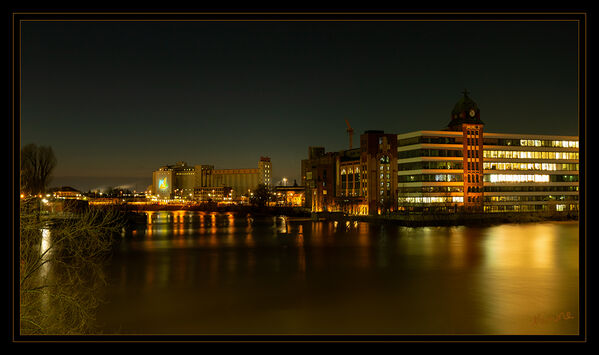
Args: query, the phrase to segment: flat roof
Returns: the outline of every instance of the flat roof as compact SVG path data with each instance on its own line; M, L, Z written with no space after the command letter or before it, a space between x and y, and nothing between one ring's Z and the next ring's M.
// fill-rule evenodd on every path
M514 133L496 133L483 131L483 136L489 138L498 138L521 139L557 140L579 140L579 136L553 135L527 134L521 133L520 134ZM458 137L463 135L462 131L444 131L422 130L398 134L398 139L412 138L411 137L430 135L435 136Z

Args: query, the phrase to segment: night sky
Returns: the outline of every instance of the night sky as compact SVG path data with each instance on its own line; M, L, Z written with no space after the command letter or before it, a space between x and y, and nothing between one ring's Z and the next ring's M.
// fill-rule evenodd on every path
M440 21L342 22L338 21L272 22L211 22L25 21L21 28L21 144L51 145L58 161L51 186L69 185L85 191L102 186L128 186L141 191L151 183L152 171L163 165L185 160L190 165L211 164L218 168L256 168L260 156L271 156L275 184L284 177L300 182L300 160L307 157L308 146L323 146L329 151L347 149L346 118L354 129L354 147L359 146L359 135L371 128L391 133L445 129L452 109L465 88L479 105L486 132L578 135L578 38L576 21L500 21L480 22Z

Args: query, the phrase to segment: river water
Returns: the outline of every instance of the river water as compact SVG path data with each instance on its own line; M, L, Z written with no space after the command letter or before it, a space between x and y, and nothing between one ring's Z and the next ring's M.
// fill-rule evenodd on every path
M251 218L230 213L176 212L147 212L148 223L126 233L113 255L107 270L108 287L97 316L103 334L250 335L333 335L529 335L579 334L579 227L577 222L559 222L528 224L508 224L486 227L423 227L413 228L357 222L318 222L280 217Z

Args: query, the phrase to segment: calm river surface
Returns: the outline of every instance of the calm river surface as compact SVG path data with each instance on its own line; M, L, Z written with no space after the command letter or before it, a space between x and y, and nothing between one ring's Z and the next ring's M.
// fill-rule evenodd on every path
M577 222L559 222L532 224L509 224L487 227L426 227L412 228L356 222L347 223L317 222L279 217L250 218L229 213L177 212L148 212L148 224L127 233L115 252L108 267L108 286L104 304L100 307L97 318L103 334L302 334L388 334L395 335L432 334L579 334L579 227Z

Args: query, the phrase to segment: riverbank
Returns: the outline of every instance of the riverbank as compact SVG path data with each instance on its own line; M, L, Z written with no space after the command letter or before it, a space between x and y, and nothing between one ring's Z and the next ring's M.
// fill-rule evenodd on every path
M297 220L330 221L344 222L349 221L360 221L378 224L392 224L410 227L439 226L485 226L512 223L536 223L550 221L578 221L578 213L574 212L564 213L521 212L505 213L429 213L389 214L374 216L364 216L348 215L341 212L323 212L311 213L308 209L293 207L265 207L243 206L144 206L144 208L131 208L134 206L124 206L120 208L126 214L129 223L145 223L146 217L141 215L148 211L197 211L223 213L232 213L257 217L285 216Z
M157 211L193 211L216 212L232 212L249 214L257 216L276 216L283 215L293 217L310 217L311 213L307 208L280 206L272 207L260 207L244 205L230 205L220 206L216 204L202 204L200 205L123 205L118 207L120 210L134 212Z
M205 204L203 205L144 205L140 206L130 205L124 205L113 207L123 212L126 217L128 226L139 224L143 224L148 222L144 212L177 211L194 211L210 213L233 213L237 215L256 217L261 217L284 216L299 219L311 219L312 215L310 211L304 208L280 206L274 207L262 207L239 205L231 205L223 206Z
M361 221L378 224L392 224L410 227L439 226L485 226L512 223L530 223L554 221L578 221L578 213L553 213L531 212L525 213L521 212L505 213L453 213L442 214L438 213L430 214L415 213L405 214L393 214L374 216L351 216L333 212L324 212L311 215L314 220L349 221Z

